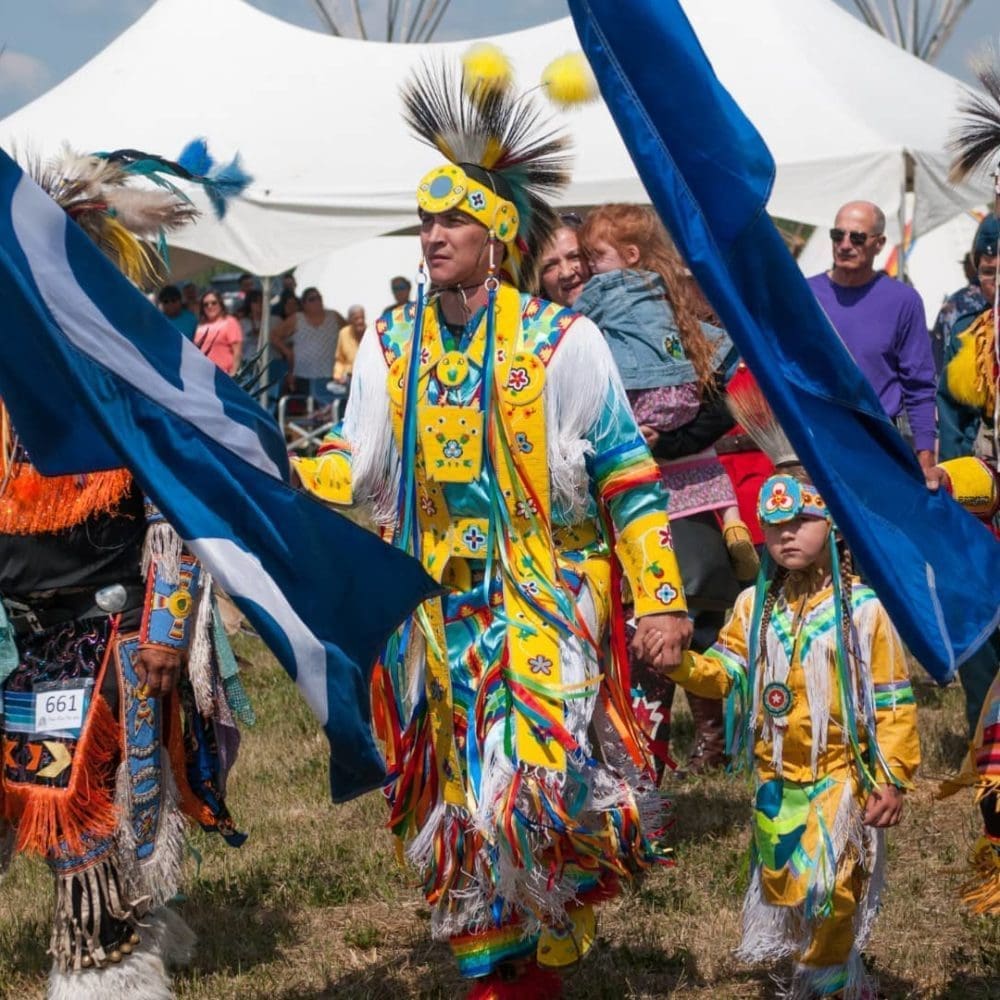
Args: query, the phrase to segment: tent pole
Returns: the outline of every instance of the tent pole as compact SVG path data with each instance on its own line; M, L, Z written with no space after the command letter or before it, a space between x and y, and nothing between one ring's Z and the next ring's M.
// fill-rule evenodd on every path
M256 353L260 355L269 341L271 313L270 302L270 293L272 280L271 276L263 276L261 280L262 308L261 322L256 349ZM266 409L268 389L266 377L263 381L265 387L258 396L259 403ZM263 364L268 368L268 363L266 359Z
M908 152L903 152L903 166L898 214L898 222L900 234L898 261L898 280L905 282L907 274L906 261L907 240L906 235L908 183L911 171L911 163L915 167Z

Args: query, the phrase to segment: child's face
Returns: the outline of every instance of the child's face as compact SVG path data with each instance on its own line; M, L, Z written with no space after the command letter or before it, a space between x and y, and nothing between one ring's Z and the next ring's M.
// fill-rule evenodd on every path
M779 524L766 524L762 526L766 546L770 555L778 565L793 571L806 569L828 559L827 544L830 528L829 522L822 518L797 516L793 519Z
M628 253L629 248L623 248L624 254L607 242L601 239L589 241L587 247L588 259L591 271L596 274L601 274L623 269L631 266L627 258L632 255ZM636 260L639 255L636 247Z

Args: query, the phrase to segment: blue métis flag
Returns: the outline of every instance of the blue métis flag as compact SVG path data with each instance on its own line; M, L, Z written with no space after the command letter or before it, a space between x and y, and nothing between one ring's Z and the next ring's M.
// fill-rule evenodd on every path
M948 497L927 492L918 465L823 312L765 211L774 176L774 161L760 136L719 82L677 0L570 0L569 5L582 43L616 123L657 210L752 372L909 648L940 683L946 682L1000 622L1000 546L981 525Z
M45 475L73 474L125 466L249 619L295 681L331 742L331 789L334 800L345 800L380 784L385 772L369 726L368 674L379 649L393 628L437 588L418 563L286 484L288 466L283 439L273 420L147 302L54 202L0 150L0 288L5 336L0 393L36 467Z

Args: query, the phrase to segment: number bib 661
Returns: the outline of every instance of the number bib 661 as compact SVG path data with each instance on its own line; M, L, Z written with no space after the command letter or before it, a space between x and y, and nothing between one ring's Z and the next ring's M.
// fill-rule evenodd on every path
M40 735L57 735L65 737L78 738L84 721L94 685L93 679L72 679L67 681L40 683L34 687L34 733Z

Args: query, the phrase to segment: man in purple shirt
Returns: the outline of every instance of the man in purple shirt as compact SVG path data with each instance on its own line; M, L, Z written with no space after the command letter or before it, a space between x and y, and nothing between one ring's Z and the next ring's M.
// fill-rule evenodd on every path
M931 487L935 489L940 477L935 467L936 426L935 421L936 373L922 302L916 290L874 268L874 260L885 244L885 215L872 202L858 201L845 204L839 211L830 234L833 246L833 266L829 271L809 278L811 288L864 375L868 378L888 415L895 420L906 413L916 455Z

